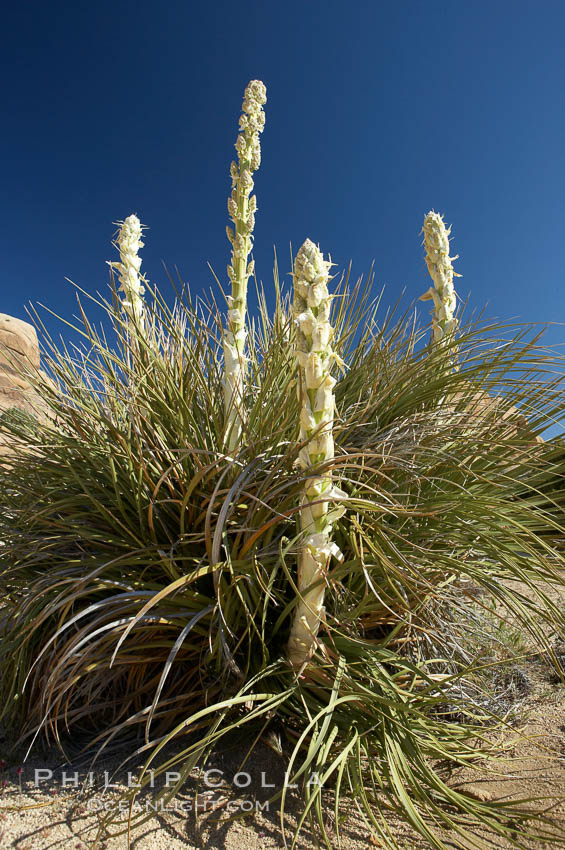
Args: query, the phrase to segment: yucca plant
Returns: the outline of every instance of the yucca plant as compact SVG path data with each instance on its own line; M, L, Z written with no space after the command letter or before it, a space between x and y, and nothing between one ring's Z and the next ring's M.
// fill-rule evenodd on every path
M538 328L459 320L458 334L440 346L426 346L430 328L419 326L414 313L384 313L370 295L371 280L337 283L329 304L326 265L311 242L296 259L294 309L274 278L276 305L272 319L260 290L258 318L248 328L245 367L247 378L232 428L226 397L225 345L234 317L225 322L213 299L193 301L187 291L172 307L147 282L142 324L123 310L118 293L101 305L108 315L107 336L96 330L81 307L83 350L59 348L43 328L43 365L51 380L31 377L51 412L42 421L9 414L1 425L22 449L1 469L2 588L7 609L0 649L2 720L29 742L39 734L68 747L68 732L100 747L136 735L131 752L146 755L146 771L180 770L181 781L204 764L226 735L246 727L253 742L273 728L281 734L288 781L303 786L304 808L295 834L308 822L329 848L338 843L341 805L348 796L385 847L398 847L388 821L395 812L430 846L443 849L442 829L461 847L480 847L479 828L526 848L533 834L551 838L551 824L517 801L485 803L448 786L444 765L465 765L478 756L496 761L496 749L484 729L503 722L492 699L490 670L500 661L485 654L485 608L519 625L536 649L551 654L553 637L564 632L564 615L549 591L563 586L563 524L556 483L564 474L555 446L535 439L564 414L562 357L541 345ZM335 807L335 830L330 834L323 814L330 793ZM226 446L226 434L245 428L245 440ZM283 831L288 788L278 789ZM344 363L338 382L329 372L331 359ZM299 569L307 547L317 569ZM459 369L454 370L445 352L456 346ZM313 522L322 538L307 541ZM340 560L330 565L326 555L339 550Z

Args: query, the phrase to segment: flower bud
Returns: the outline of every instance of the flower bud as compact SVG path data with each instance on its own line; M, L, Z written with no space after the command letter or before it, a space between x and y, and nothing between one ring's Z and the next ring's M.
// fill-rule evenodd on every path
M227 203L228 212L232 220L236 221L238 214L238 208L236 203L233 198L229 197Z

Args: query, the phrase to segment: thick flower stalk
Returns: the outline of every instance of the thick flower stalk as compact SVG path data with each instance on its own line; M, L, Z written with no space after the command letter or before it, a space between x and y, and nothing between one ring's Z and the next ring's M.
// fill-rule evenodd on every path
M333 331L329 320L331 297L327 288L331 263L325 261L320 251L310 240L306 240L295 259L293 315L296 325L296 354L299 375L300 439L304 444L299 457L300 466L305 470L331 464L334 457L333 425L334 415L334 386L336 382L331 373L333 362L344 365L331 346ZM340 550L332 541L332 523L344 513L343 506L330 508L330 503L344 499L347 495L333 486L331 468L316 474L315 468L312 475L306 479L301 502L300 520L302 539L298 562L298 587L301 597L296 607L287 649L288 659L296 670L306 663L316 648L318 631L324 615L325 580L331 555L341 558Z
M139 250L145 246L141 239L143 226L136 214L131 214L122 222L117 222L119 229L117 240L113 243L120 253L120 261L109 262L110 266L116 270L120 283L119 291L123 293L122 306L129 319L139 331L144 332L144 303L143 299L145 278L139 273L142 261L138 254Z
M228 323L224 341L224 396L226 425L225 434L226 446L229 452L234 452L240 442L244 423L243 400L247 360L245 353L246 331L247 287L249 278L254 272L254 263L248 259L252 249L255 214L257 207L256 196L251 194L254 186L252 175L260 166L261 154L259 137L264 128L265 116L262 108L266 101L266 89L262 81L252 80L246 88L239 125L240 132L235 145L238 156L238 163L231 163L232 190L227 209L235 228L227 227L227 235L232 247L231 263L227 269L231 287L231 294L228 298Z
M459 277L453 270L452 261L458 258L449 256L449 236L452 228L446 228L441 215L431 210L425 217L423 229L427 268L434 284L419 300L433 300L434 306L432 317L433 338L435 343L440 344L448 343L457 329L458 323L454 315L456 307L456 295L453 283L454 276Z

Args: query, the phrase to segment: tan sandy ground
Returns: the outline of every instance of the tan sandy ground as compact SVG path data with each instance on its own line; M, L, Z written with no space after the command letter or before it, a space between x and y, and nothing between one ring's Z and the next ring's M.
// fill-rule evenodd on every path
M3 771L3 787L0 798L0 848L26 850L67 850L91 847L100 819L99 808L119 792L111 789L104 796L95 788L88 798L80 798L78 790L71 787L63 788L63 769L72 785L74 770L78 770L80 782L85 778L89 762L83 761L64 766L60 755L55 752L48 755L32 755L25 761L20 792L17 762L12 761ZM522 709L527 719L521 730L523 737L509 749L507 765L508 778L490 775L480 769L453 772L451 784L469 789L480 799L526 798L534 796L565 797L565 686L555 682L550 668L540 662L531 663L532 692ZM201 850L253 850L261 848L283 848L275 803L269 811L258 811L248 818L225 824L213 823L214 819L226 812L226 795L218 788L206 803L208 814L202 814L200 829L196 824L193 795L190 791L176 798L177 809L158 813L133 832L131 846L137 850ZM251 790L242 789L234 799L254 802L254 796L263 802L273 790L261 788L262 772L265 782L282 783L284 763L265 746L243 770L251 776ZM345 850L358 850L380 846L360 820L353 815L343 829L342 839ZM231 779L237 770L243 751L236 742L216 756L212 766ZM394 830L400 845L408 850L423 850L428 846L399 824ZM94 781L99 784L104 781L104 770L111 772L119 767L122 758L116 755L94 768ZM563 837L559 846L565 847L565 803L553 802L552 815ZM106 850L126 850L126 836L104 837L98 846ZM53 778L34 788L34 769L53 770ZM485 839L485 848L505 848L511 846L500 839ZM315 846L306 830L297 845L305 850ZM154 806L154 796L165 782L157 777L154 789L146 797ZM126 788L128 765L117 773L122 788ZM532 842L529 846L534 850L556 846L543 842ZM333 813L328 809L328 826L332 832ZM210 774L210 781L217 782L221 774ZM517 733L509 730L507 740L511 742ZM221 803L214 813L209 810L215 802ZM290 810L298 811L298 802L294 800ZM248 779L243 775L239 781L245 783Z
M164 778L156 777L155 788L144 794L139 805L152 814L149 820L131 833L132 850L255 850L283 848L276 802L267 810L260 807L284 782L284 761L267 746L261 746L242 768L241 763L252 740L240 736L224 745L207 767L223 772L210 774L210 783L217 783L222 775L233 786L233 777L242 770L239 782L244 785L250 775L251 786L231 792L226 788L209 789L210 799L201 799L197 818L193 786L175 799L168 811L151 812L156 794L164 788ZM81 850L92 847L103 812L102 807L126 788L128 771L132 771L132 782L139 773L132 764L121 765L126 753L116 753L93 768L94 787L84 796L73 786L75 770L82 784L91 764L86 756L64 765L61 754L54 750L44 755L38 745L24 763L23 754L8 756L8 742L0 739L0 758L10 762L5 768L0 767L0 850ZM508 747L504 776L490 774L481 766L453 771L449 779L451 786L467 788L477 798L487 800L544 797L560 839L558 845L534 840L526 843L530 850L546 850L556 846L565 848L565 688L546 661L534 658L523 665L531 693L515 706L516 716L521 719L520 730L508 729L504 739ZM351 818L340 826L343 850L369 850L380 845L357 814L351 802ZM390 826L402 850L428 850L429 844L414 836L405 825L394 823ZM225 816L230 799L236 805L260 806L251 816L226 823L216 822ZM96 850L127 850L128 844L126 836L103 836ZM292 816L287 820L289 844L295 815L300 813L300 801L290 796L288 808ZM512 846L502 839L484 836L484 849L506 850ZM297 843L297 850L311 850L315 845L308 830L304 829ZM335 834L331 796L328 792L326 821L330 836ZM52 778L34 786L35 769L53 771ZM108 780L121 786L103 793L104 771L108 771ZM449 834L442 835L449 847L465 847L449 841ZM65 770L68 788L63 787ZM552 591L555 602L560 596ZM269 783L276 788L261 787ZM16 773L23 765L23 774Z

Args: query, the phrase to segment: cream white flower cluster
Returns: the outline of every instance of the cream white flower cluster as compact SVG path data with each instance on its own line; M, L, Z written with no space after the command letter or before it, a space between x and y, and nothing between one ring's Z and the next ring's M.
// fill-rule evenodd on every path
M243 424L242 402L247 361L245 354L246 330L247 289L248 281L254 270L254 263L248 261L253 242L252 236L257 208L256 195L251 195L254 185L252 175L260 166L261 154L259 137L265 126L265 114L262 107L266 102L266 89L262 81L252 80L246 88L239 125L240 131L235 145L238 156L238 164L232 162L230 171L232 179L232 192L228 202L228 211L234 225L234 229L228 226L226 232L232 247L232 258L227 270L231 285L231 294L228 298L228 325L224 341L226 440L229 451L233 451L240 442Z
M293 314L296 325L296 355L299 369L300 429L300 441L304 444L299 457L300 466L304 469L321 465L334 459L333 425L335 401L333 391L336 381L330 374L333 363L344 364L333 350L331 344L333 329L329 321L331 296L328 291L329 270L331 263L325 261L318 247L308 239L299 251L295 261ZM332 469L318 474L314 474L306 480L302 497L300 518L303 537L298 566L298 588L302 596L296 608L287 650L290 662L297 669L308 660L316 646L316 637L324 612L323 605L327 567L331 556L342 557L337 546L331 541L332 523L344 513L343 506L330 507L330 503L343 500L347 495L332 484ZM317 586L309 590L310 586L321 579Z
M456 295L453 284L453 276L459 276L453 271L452 261L458 258L449 256L449 237L451 230L446 228L441 215L431 211L426 215L423 228L427 267L434 284L419 300L433 300L434 308L432 315L432 324L434 341L440 342L454 333L458 324L454 315L456 307Z
M142 261L138 254L139 250L145 246L141 239L143 226L136 214L131 214L122 222L117 222L119 229L117 240L113 243L120 253L120 261L109 262L110 266L116 270L121 284L119 289L123 294L122 306L131 320L142 330L144 325L144 303L143 299L145 278L139 273Z

